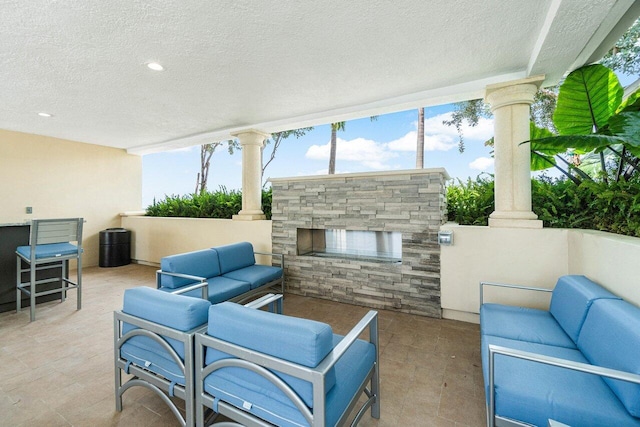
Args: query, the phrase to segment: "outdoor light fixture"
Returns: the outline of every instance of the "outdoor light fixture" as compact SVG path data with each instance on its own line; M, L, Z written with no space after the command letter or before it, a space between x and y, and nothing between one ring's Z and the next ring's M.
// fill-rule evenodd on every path
M449 246L453 244L453 231L451 230L442 230L438 232L438 243L443 246Z
M36 114L40 115L38 116L45 117L52 117L52 114L44 112L40 112Z

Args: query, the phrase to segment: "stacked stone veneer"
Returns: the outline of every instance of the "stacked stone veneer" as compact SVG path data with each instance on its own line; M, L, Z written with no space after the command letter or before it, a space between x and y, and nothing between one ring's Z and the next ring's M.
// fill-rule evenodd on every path
M437 240L437 232L446 218L445 185L448 175L444 169L424 169L381 173L347 174L325 176L272 179L273 196L272 213L272 252L285 254L286 282L287 290L292 293L383 309L388 309L434 317L441 317L440 292L440 250ZM296 255L297 228L390 231L402 233L402 264L382 263L360 260Z

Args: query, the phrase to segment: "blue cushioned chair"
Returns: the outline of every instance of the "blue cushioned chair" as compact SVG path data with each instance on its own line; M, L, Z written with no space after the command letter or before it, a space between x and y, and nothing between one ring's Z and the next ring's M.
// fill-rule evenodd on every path
M248 309L232 302L210 306L207 333L196 333L196 422L198 426L204 425L204 408L208 408L243 425L262 426L332 426L345 424L363 392L367 397L354 417L352 425L356 425L370 406L373 418L380 418L377 312L371 311L345 336L334 335L329 325L314 321ZM369 328L369 341L358 339L359 334Z
M191 297L144 287L125 290L122 310L114 312L114 353L116 410L121 412L123 404L123 395L130 387L139 386L152 390L167 404L182 426L193 426L195 422L194 415L194 336L197 331L204 331L206 327L210 302L205 299ZM247 309L259 309L264 307L273 312L282 313L282 296L270 294L246 304ZM184 416L170 397L182 399L185 403ZM133 375L123 384L122 373Z
M22 292L30 297L30 320L35 321L35 313L36 297L60 292L62 303L66 298L66 292L70 289L77 289L77 310L81 309L82 255L82 240L83 218L70 218L68 219L50 219L32 220L30 230L30 246L19 246L16 251L17 258L16 297L16 309L18 313L21 309ZM37 280L36 275L37 270L60 269L60 277ZM67 262L72 259L77 260L76 281L69 280L67 268ZM61 287L38 292L37 285L59 282ZM22 282L22 276L27 272L29 278L27 282ZM27 264L28 268L22 268L22 262Z
M144 287L125 289L123 309L114 313L115 388L116 406L117 411L122 411L122 396L125 391L134 386L141 386L152 390L167 404L182 426L194 426L193 340L196 331L206 326L209 304L207 300L179 295ZM185 401L185 415L184 418L171 398L175 396ZM123 385L122 372L134 375Z

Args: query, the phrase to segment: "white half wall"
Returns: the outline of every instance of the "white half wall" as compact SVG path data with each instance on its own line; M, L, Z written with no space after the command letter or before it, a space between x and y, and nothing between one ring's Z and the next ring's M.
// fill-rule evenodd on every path
M250 221L237 221L225 219L215 219L152 217L135 215L131 216L123 215L121 219L121 226L132 231L132 259L140 263L158 266L162 257L197 250L243 241L251 242L256 252L271 252L271 228L272 224L270 220ZM270 264L269 257L256 257L258 263Z
M626 300L640 306L640 238L625 236L589 230L574 230L569 235L569 274L583 274L595 281Z
M496 228L475 226L462 226L448 222L440 229L453 230L454 245L441 247L441 297L443 317L478 323L479 302L479 281L485 281L526 285L553 289L559 276L569 274L583 274L614 293L635 304L640 306L640 284L638 262L640 258L640 238L636 238L589 230ZM548 308L550 294L525 291L495 291L485 287L485 302L496 302L538 308Z

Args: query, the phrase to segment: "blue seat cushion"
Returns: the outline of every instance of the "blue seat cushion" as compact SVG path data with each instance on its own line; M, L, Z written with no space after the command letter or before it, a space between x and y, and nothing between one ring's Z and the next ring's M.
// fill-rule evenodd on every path
M245 381L239 381L238 368L225 368L211 374L204 380L204 387L206 392L239 408L250 406L249 412L275 425L291 427L305 426L309 425L303 416L284 395L272 385L268 385L268 392L252 387L253 383ZM327 392L325 403L325 425L331 426L335 425L373 366L375 359L375 346L368 342L357 339L335 365L335 385ZM332 340L334 347L343 337L339 335L334 335ZM237 370L224 375L223 371L232 369Z
M220 264L221 274L225 274L235 270L238 270L255 264L255 257L252 244L248 242L241 242L228 245L220 246L214 248L218 254Z
M577 342L580 330L591 305L594 300L605 298L610 299L621 299L582 275L568 275L560 277L553 291L550 307L550 311L556 320L574 342Z
M546 426L549 418L572 426L640 426L640 420L631 416L625 409L620 401L602 379L597 376L502 355L496 355L495 364L495 400L496 414L505 417L540 426ZM488 346L491 344L584 363L589 363L579 350L520 341L488 335L482 335L482 362L486 391L488 400Z
M149 321L181 331L190 331L207 323L209 302L204 300L172 294L145 287L139 287L125 290L123 308L123 312ZM177 363L160 343L149 337L143 336L134 336L125 342L121 347L120 353L122 358L161 375L170 380L184 385L184 373ZM161 336L175 351L184 362L184 346L182 342L165 336ZM123 326L123 335L137 327L126 322Z
M282 268L273 266L259 265L256 264L233 271L224 274L224 277L249 282L251 285L251 289L254 289L272 281L282 277Z
M35 259L58 257L64 257L78 254L78 249L76 245L69 243L54 243L52 244L44 244L36 246L35 255ZM31 259L31 246L21 246L17 248L17 252L26 259Z
M592 364L640 375L640 309L622 300L603 300L594 301L588 314L578 340L578 347ZM636 417L640 417L640 384L636 384L608 378L604 380L618 397L629 412Z
M161 270L165 272L178 273L207 278L218 276L220 275L220 267L217 252L213 249L206 249L197 251L168 256L161 259ZM161 286L173 289L179 288L193 282L191 279L179 278L165 275L161 275Z
M333 348L333 334L330 326L324 323L252 309L233 303L226 302L211 306L209 314L208 334L219 339L253 350L308 367L316 367ZM298 393L308 406L313 406L313 397L311 383L279 374L281 377L293 380L289 382L293 389ZM242 370L237 380L249 388L253 387L262 388L264 393L269 393L270 382L262 381L250 372ZM212 350L207 352L206 363L209 364L218 359L229 355ZM326 377L327 390L335 384L335 374L331 370Z
M482 305L480 312L481 324L481 334L490 335L530 342L572 348L576 348L575 344L564 331L549 312L536 309L487 303Z
M160 343L146 336L134 336L126 341L121 347L120 352L121 358L160 375L173 382L183 385L185 385L185 376L183 371L166 349L163 348ZM181 360L184 361L184 347L181 342L167 337L162 337L178 354ZM124 323L123 328L123 335L136 327L132 325Z
M251 284L245 281L236 280L222 276L207 278L208 286L208 300L213 304L223 302L249 291L251 288ZM181 294L183 295L197 298L201 298L202 294L201 289L197 289ZM165 288L161 290L172 291L175 289Z

